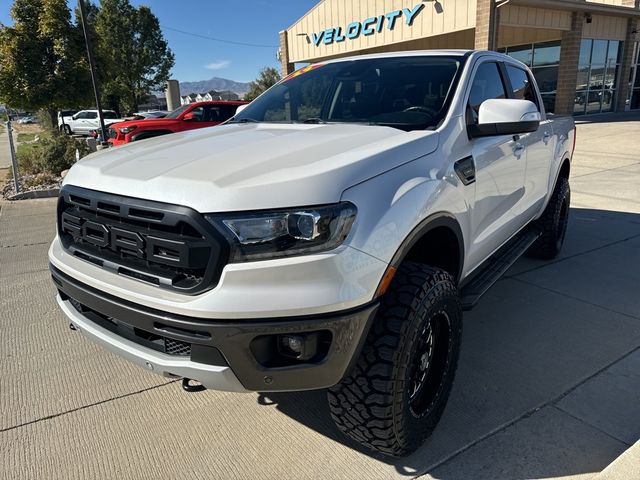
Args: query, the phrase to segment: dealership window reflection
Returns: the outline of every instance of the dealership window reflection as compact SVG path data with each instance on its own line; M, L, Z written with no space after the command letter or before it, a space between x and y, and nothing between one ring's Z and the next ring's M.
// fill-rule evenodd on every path
M630 102L629 107L632 110L636 110L640 109L640 42L636 42L634 46L634 50L629 82L630 86L629 97Z
M560 41L548 42L511 46L499 50L527 65L531 70L535 78L541 93L545 109L547 113L554 113L555 109L556 94L558 77L558 69L560 58Z
M615 106L615 97L617 89L617 79L620 66L622 47L622 42L613 40L583 39L581 43L574 109L574 115L590 114L613 111Z

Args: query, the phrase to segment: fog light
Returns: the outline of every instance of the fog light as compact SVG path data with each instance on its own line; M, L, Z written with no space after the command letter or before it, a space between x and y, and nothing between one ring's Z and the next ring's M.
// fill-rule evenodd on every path
M303 361L309 360L316 356L318 349L318 335L317 331L312 333L296 335L281 335L278 340L278 350L281 355Z
M293 352L300 354L303 348L303 339L298 336L294 336L290 337L288 336L283 337L283 342L285 342L287 347Z

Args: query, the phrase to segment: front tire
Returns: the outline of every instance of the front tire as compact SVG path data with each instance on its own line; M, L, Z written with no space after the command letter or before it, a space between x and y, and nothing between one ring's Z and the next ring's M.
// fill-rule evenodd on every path
M563 245L568 224L570 207L570 188L568 178L559 178L549 203L538 221L542 234L531 247L527 253L531 256L536 258L549 260L555 258L559 253Z
M403 456L415 451L434 430L444 410L452 385L459 355L462 329L462 311L458 292L453 276L441 270L405 261L398 270L388 291L384 296L360 356L351 373L327 393L332 417L340 430L363 445L391 456Z

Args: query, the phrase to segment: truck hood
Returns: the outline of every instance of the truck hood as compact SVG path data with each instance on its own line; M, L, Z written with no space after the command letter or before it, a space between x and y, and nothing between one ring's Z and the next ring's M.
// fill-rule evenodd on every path
M347 188L434 151L438 145L438 133L430 131L406 132L389 127L339 124L304 125L300 124L266 124L235 124L188 131L133 143L87 156L73 166L65 178L65 183L99 191L188 206L200 212L220 212L306 206L337 202Z

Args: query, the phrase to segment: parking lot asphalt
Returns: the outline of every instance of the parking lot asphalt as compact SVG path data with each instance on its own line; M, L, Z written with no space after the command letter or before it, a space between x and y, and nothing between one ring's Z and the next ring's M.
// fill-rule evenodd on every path
M235 394L211 391L186 394L179 384L135 367L70 331L54 300L54 290L47 268L47 249L55 231L55 199L0 204L0 478L23 479L263 478L376 479L409 478L458 479L593 478L624 453L600 478L632 478L640 462L640 435L640 190L640 115L598 119L579 125L577 149L572 170L572 209L567 239L561 257L549 263L522 258L465 319L462 352L457 377L444 417L428 442L411 457L395 460L371 454L343 437L332 424L323 391L285 394Z

